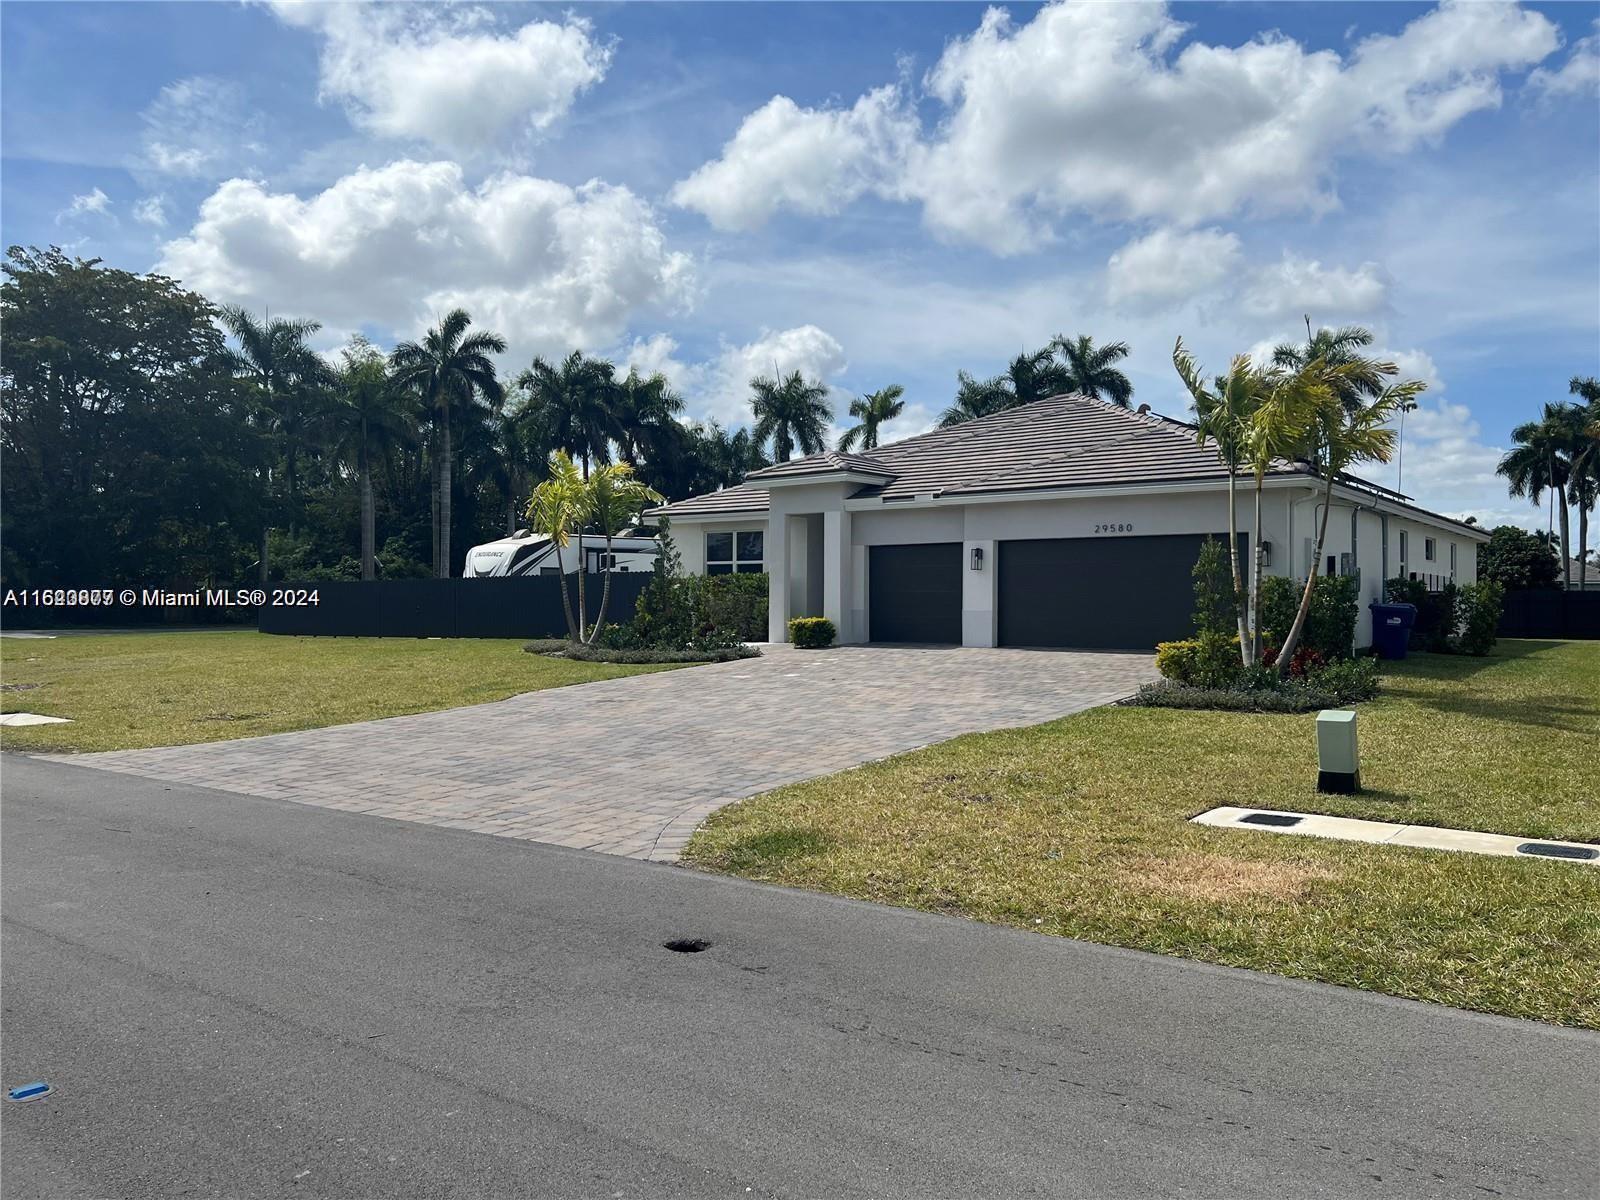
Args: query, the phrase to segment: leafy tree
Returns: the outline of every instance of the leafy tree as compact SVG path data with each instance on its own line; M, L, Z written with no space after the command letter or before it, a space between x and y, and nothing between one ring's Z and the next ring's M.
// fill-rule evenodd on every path
M11 248L6 257L0 291L0 564L7 586L119 586L160 582L183 586L238 583L250 566L254 548L238 531L260 528L265 506L263 475L267 450L262 432L252 423L250 390L232 378L214 306L169 278L105 268L98 259L71 258L60 250Z
M859 422L841 436L838 445L840 451L851 452L859 445L862 450L873 450L879 445L879 427L901 416L905 406L903 399L904 388L900 385L892 385L852 400L849 407L849 414Z
M1129 407L1133 392L1131 381L1114 365L1127 357L1130 352L1128 344L1120 341L1096 348L1091 337L1080 335L1072 339L1059 334L1052 342L1052 347L1060 353L1065 364L1066 376L1062 383L1062 390L1074 392L1096 399L1104 399L1122 407Z
M343 360L328 404L322 416L330 451L336 459L355 468L360 504L360 579L369 580L376 578L375 505L372 480L374 458L388 447L414 438L410 405L391 381L384 357L363 337L357 336L342 352Z
M1516 526L1502 525L1490 530L1490 540L1478 548L1477 573L1479 578L1494 580L1507 589L1556 588L1560 575L1560 564L1547 541Z
M453 477L452 415L459 409L471 407L480 397L495 409L502 404L504 393L490 355L505 352L506 342L500 335L482 330L468 333L472 320L465 310L457 307L426 333L421 342L404 342L395 347L389 360L396 385L414 390L433 419L437 451L434 474L437 519L434 543L434 572L438 578L449 578L452 572L451 547Z
M788 375L775 378L758 377L751 379L752 409L756 420L753 437L757 445L764 445L770 440L773 447L773 458L778 463L789 462L797 445L807 455L819 453L825 447L827 429L833 417L827 401L827 388L819 381L805 379L798 369Z

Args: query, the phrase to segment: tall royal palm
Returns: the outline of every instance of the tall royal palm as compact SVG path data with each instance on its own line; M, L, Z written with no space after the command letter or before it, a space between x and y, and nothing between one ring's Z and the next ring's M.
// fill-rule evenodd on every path
M827 389L820 381L806 380L798 369L774 380L759 376L751 380L753 414L755 418L754 439L761 446L772 440L774 462L782 463L790 460L797 445L805 455L818 453L825 447L827 430L832 418L832 411L827 402Z
M506 342L500 335L486 331L468 332L472 321L466 310L458 308L451 311L418 342L405 342L395 347L389 362L395 385L413 390L433 419L436 442L434 488L437 499L434 538L434 572L439 579L451 577L450 553L453 485L453 451L451 421L454 410L471 405L481 398L493 408L499 408L505 396L490 355L505 352Z
M1089 336L1080 335L1073 339L1058 335L1051 344L1061 354L1066 374L1062 390L1075 392L1097 399L1103 399L1123 407L1129 407L1133 392L1131 381L1115 365L1131 353L1127 343L1119 341L1097 348Z
M899 385L892 385L853 399L849 406L849 415L857 419L858 423L843 434L838 444L838 450L850 452L859 447L863 450L873 450L879 445L879 431L882 426L900 416L905 406L902 396L905 389Z
M681 440L678 419L684 408L684 401L661 373L644 376L636 369L630 369L626 377L617 382L614 394L614 414L620 454L624 461L637 470L647 466L651 471L669 472L674 464L667 461L679 452Z
M1579 527L1579 589L1586 587L1588 562L1588 533L1589 517L1600 501L1600 380L1593 377L1574 377L1569 383L1569 392L1583 400L1579 434L1579 451L1573 456L1574 500L1578 509Z
M360 336L343 352L343 362L322 419L333 455L356 470L360 509L360 567L362 580L375 579L375 508L372 478L374 458L390 448L412 440L411 406L393 385L383 356Z
M266 317L259 319L238 305L220 309L221 320L239 345L227 351L227 362L235 377L250 381L258 389L264 426L273 434L284 463L284 500L292 534L298 512L300 455L307 447L309 434L322 393L332 380L332 369L309 347L307 339L321 328L317 321ZM263 527L260 566L262 580L267 579L267 529Z
M581 461L582 477L587 480L593 463L608 464L611 460L611 445L625 437L617 418L617 385L614 375L615 367L609 362L574 351L555 365L539 356L516 381L539 410L552 447L564 451Z

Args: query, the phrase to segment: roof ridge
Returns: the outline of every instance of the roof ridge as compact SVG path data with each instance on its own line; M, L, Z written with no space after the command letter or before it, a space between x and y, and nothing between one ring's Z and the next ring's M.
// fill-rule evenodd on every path
M939 426L876 448L870 453L875 455L889 449L896 449L938 435L948 435L953 440L966 440L983 432L979 427L1003 418L1013 418L1027 409L1035 409L1042 405L1056 401L1084 398L1080 393L1059 393L1010 407L969 420L946 426Z

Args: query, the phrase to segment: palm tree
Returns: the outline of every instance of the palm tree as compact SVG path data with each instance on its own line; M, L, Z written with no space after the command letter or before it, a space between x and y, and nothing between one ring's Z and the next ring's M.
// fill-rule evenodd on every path
M517 403L507 405L491 415L489 434L492 443L491 474L505 500L505 530L508 537L516 533L520 497L529 492L531 478L546 468L552 448L541 410L525 394Z
M1573 459L1574 496L1579 511L1579 588L1585 589L1588 563L1588 533L1589 515L1600 501L1600 380L1593 377L1573 377L1569 384L1569 392L1585 401L1580 421L1581 427L1580 447Z
M754 440L759 446L771 439L774 459L778 464L789 461L797 444L804 454L818 454L825 446L827 429L832 419L832 411L827 402L827 388L819 381L805 379L798 369L788 375L776 378L756 377L751 380L753 413L755 417Z
M955 402L940 415L939 427L948 427L1055 396L1071 389L1068 370L1055 361L1053 348L1048 347L1039 351L1021 353L1010 362L1003 374L986 380L978 380L965 371L958 371L958 390Z
M1399 373L1395 364L1353 355L1337 364L1318 358L1278 383L1252 422L1262 439L1280 448L1295 443L1302 457L1324 478L1324 493L1321 518L1307 578L1293 622L1278 653L1277 670L1282 677L1288 670L1306 623L1325 543L1334 481L1351 466L1361 462L1387 462L1393 452L1396 434L1389 424L1402 405L1426 389L1423 381L1387 382ZM1373 377L1386 382L1377 395L1352 410L1346 401Z
M1569 528L1567 489L1571 479L1572 455L1583 450L1583 410L1575 405L1546 403L1541 420L1522 424L1511 431L1515 447L1501 459L1496 472L1507 479L1509 495L1516 497L1527 496L1536 506L1547 491L1551 497L1548 531L1554 541L1557 507L1560 515L1560 546L1565 582L1570 587Z
M1065 364L1066 376L1062 390L1075 392L1096 399L1105 399L1121 407L1129 407L1133 392L1131 380L1113 365L1126 358L1131 351L1127 343L1119 341L1096 349L1091 337L1080 335L1073 340L1059 334L1051 344L1061 354Z
M1307 342L1300 346L1284 343L1274 348L1272 358L1274 365L1297 373L1319 360L1331 367L1347 366L1358 364L1377 365L1358 352L1373 344L1374 334L1360 326L1347 326L1336 329L1320 328L1313 334L1308 315L1306 319ZM1341 376L1337 386L1341 389L1339 399L1347 410L1353 411L1382 393L1386 385L1384 379L1370 370L1356 370Z
M1196 417L1196 440L1199 445L1213 444L1227 473L1228 487L1227 499L1229 554L1243 665L1250 666L1254 660L1255 642L1249 631L1256 626L1254 609L1242 578L1238 549L1236 484L1245 455L1248 424L1260 402L1259 388L1251 376L1257 373L1245 356L1235 357L1227 374L1216 378L1214 387L1208 388L1193 357L1187 351L1179 338L1173 352L1174 367L1192 399ZM1259 545L1260 515L1258 503L1255 537Z
M473 405L480 397L493 408L499 408L505 396L490 355L505 352L506 342L500 335L482 330L469 333L471 318L465 310L457 307L426 333L421 343L407 341L396 346L389 360L396 385L414 391L433 418L438 451L435 457L434 486L437 499L434 541L435 573L438 578L451 577L450 541L453 512L453 451L451 421L453 410Z
M617 419L618 404L614 365L607 360L588 357L575 350L555 365L538 356L517 381L543 413L542 418L552 445L581 460L583 477L588 478L592 463L610 463L612 442L624 442L627 436Z
M838 445L839 451L852 452L858 444L863 451L878 447L880 426L901 416L905 406L902 396L905 389L900 385L891 385L864 396L853 399L849 407L849 415L858 419L858 423L841 436Z
M570 640L579 642L586 617L581 531L587 518L586 482L566 450L557 450L550 462L548 477L533 489L526 511L530 531L548 537L556 550L561 594ZM579 537L578 616L575 620L561 553L569 544L575 531Z
M622 460L637 470L645 463L662 472L670 469L669 459L681 451L681 428L677 418L684 408L684 401L661 372L643 377L636 368L631 368L627 376L616 384L613 396L617 441Z
M331 368L307 345L307 339L322 327L316 321L266 317L258 319L240 306L224 306L220 311L221 320L238 342L238 349L226 351L226 363L234 377L251 381L259 391L266 426L276 435L284 457L285 500L292 534L298 507L298 460L317 406L320 390L331 382ZM268 575L267 539L270 525L261 530L260 579L265 582Z
M587 482L585 510L586 522L604 536L606 549L602 570L603 582L601 598L594 625L584 638L591 643L603 627L611 583L611 549L614 537L622 528L636 520L647 504L662 502L663 496L634 477L633 468L624 462L599 468Z
M383 356L359 334L343 352L343 365L338 372L335 390L322 418L331 451L339 459L356 468L360 506L361 579L375 579L375 510L372 481L373 456L411 438L410 414L401 393L392 385Z

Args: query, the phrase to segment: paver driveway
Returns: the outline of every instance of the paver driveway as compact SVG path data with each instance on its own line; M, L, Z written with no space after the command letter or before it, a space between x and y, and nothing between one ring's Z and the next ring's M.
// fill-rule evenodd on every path
M1118 699L1155 676L1150 656L1086 652L858 647L802 652L785 645L769 647L762 658L551 689L483 705L342 726L193 746L62 756L75 764L229 791L651 859L675 859L695 827L715 809L746 796L975 731L1036 723Z

